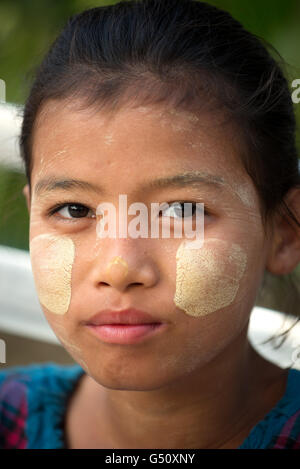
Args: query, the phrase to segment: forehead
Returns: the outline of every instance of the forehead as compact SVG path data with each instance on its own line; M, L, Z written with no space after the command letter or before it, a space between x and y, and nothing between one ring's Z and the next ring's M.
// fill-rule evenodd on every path
M237 176L246 177L240 158L242 147L238 134L232 123L228 123L220 113L204 112L198 114L161 105L137 106L133 108L124 108L112 113L91 109L86 109L59 101L47 103L39 114L36 122L32 148L33 162L33 173L45 172L54 170L63 171L71 168L75 176L84 171L93 168L93 172L110 168L122 170L131 166L132 171L137 163L142 171L154 173L155 169L168 171L178 169L184 170L203 169L218 172L228 177Z

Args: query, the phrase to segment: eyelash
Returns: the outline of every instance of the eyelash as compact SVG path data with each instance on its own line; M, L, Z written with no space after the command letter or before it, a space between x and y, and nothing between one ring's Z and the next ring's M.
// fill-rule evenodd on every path
M61 202L57 204L49 210L47 212L47 216L51 217L53 216L59 211L64 208L72 206L80 207L88 209L90 211L92 211L92 209L87 206L80 203L74 202ZM69 218L60 217L62 221L63 220L66 221L77 220L81 218L87 218L87 217ZM97 218L94 216L92 217L88 217L90 218Z
M85 208L89 210L89 212L93 210L87 206L80 203L74 202L62 202L57 204L53 207L47 211L47 216L50 217L54 216L58 211L66 207L75 206ZM195 206L196 202L184 200L175 200L177 201L168 202L168 205L171 206L176 203L182 204L187 203L191 203ZM61 220L68 221L82 219L88 218L86 217L81 217L67 218L61 217ZM209 209L208 211L205 205L204 208L204 215L208 215L211 213ZM87 217L93 219L97 217L95 215L92 217Z

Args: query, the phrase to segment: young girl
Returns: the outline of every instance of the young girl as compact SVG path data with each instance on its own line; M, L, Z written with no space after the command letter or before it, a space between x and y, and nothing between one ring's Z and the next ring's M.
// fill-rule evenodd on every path
M36 287L42 309L55 334L77 364L67 367L50 362L8 369L0 372L0 447L11 448L300 448L300 372L292 368L283 369L260 356L247 339L249 318L266 271L279 277L292 272L300 261L300 235L299 230L300 180L295 142L295 118L288 84L277 64L257 38L242 28L229 14L203 2L188 0L125 1L115 5L91 9L71 18L42 62L25 106L21 143L28 181L24 191L30 214L30 252ZM150 211L151 203L164 206L156 217L161 231L170 222L170 236L134 236L124 232L124 214L129 223L137 212L124 209L124 199L128 205L138 203ZM180 220L192 219L193 228L200 205L204 206L204 239L194 239L187 230L181 238L172 236ZM115 208L117 236L104 236L103 203ZM190 203L195 210L186 213L183 203Z

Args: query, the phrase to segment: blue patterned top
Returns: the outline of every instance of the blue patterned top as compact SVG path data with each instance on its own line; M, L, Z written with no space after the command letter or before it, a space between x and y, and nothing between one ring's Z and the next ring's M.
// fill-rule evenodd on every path
M7 368L0 371L0 448L13 449L62 449L67 447L65 438L64 425L65 411L69 400L85 372L79 365L61 365L51 362L46 363ZM289 368L288 379L285 394L264 418L253 427L248 436L238 449L263 449L272 448L283 449L287 448L300 449L300 370Z

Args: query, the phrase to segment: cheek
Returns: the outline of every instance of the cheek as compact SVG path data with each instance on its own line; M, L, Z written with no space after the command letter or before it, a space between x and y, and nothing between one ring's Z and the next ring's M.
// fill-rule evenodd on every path
M73 241L67 237L59 237L46 234L42 234L32 239L30 246L30 254L32 267L37 293L41 304L47 308L50 312L61 315L67 313L71 299L71 277L75 254L75 247Z
M187 314L195 317L204 316L229 305L234 301L239 287L240 281L245 271L247 262L247 256L244 250L236 243L229 243L220 239L210 238L201 248L191 249L192 243L185 244L185 242L181 243L176 254L176 289L174 299L175 304Z

